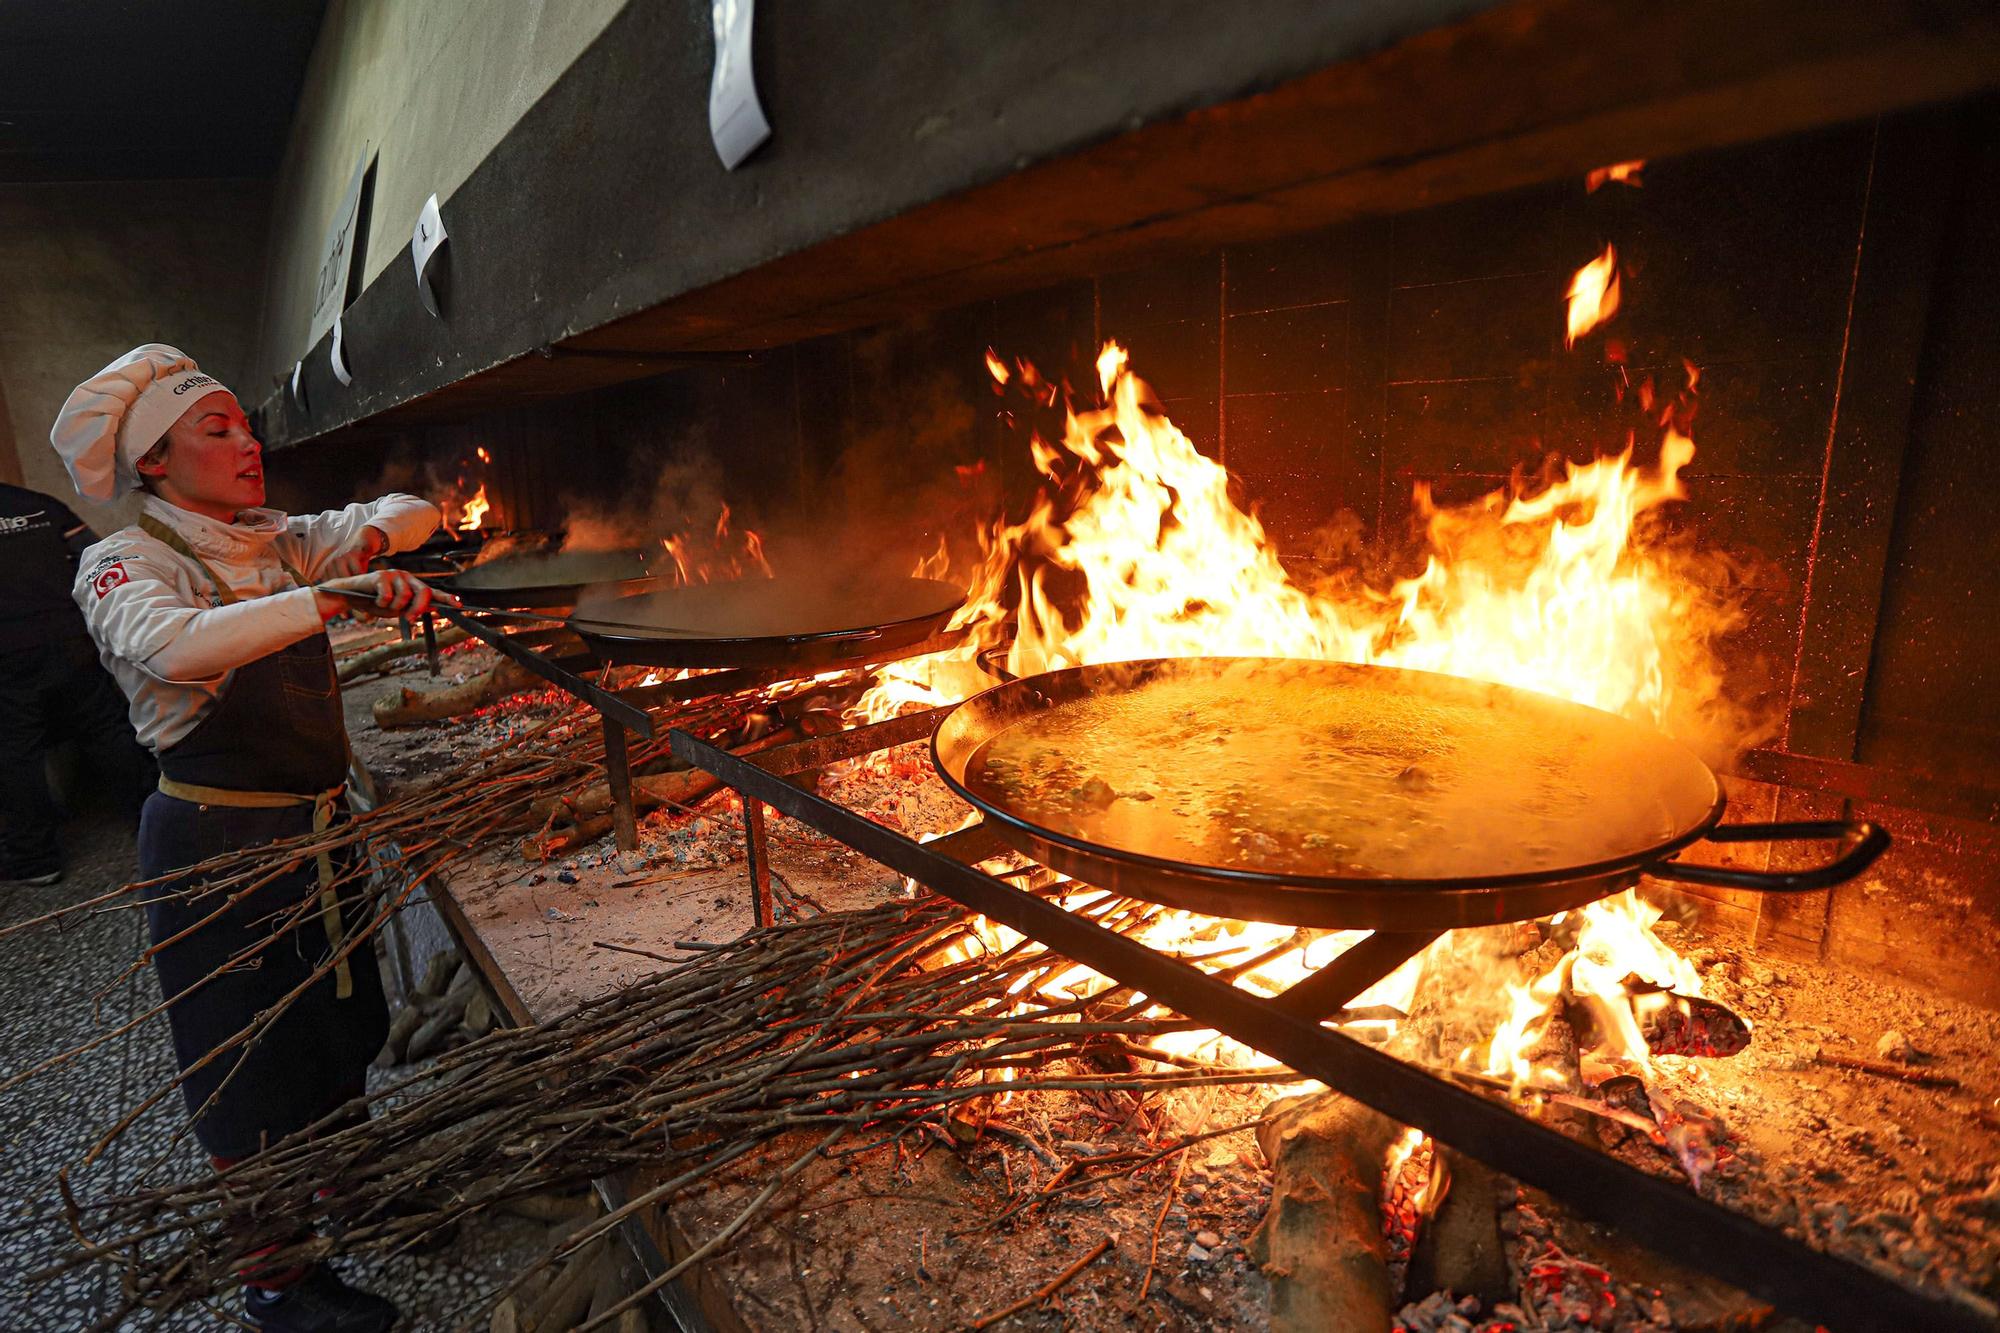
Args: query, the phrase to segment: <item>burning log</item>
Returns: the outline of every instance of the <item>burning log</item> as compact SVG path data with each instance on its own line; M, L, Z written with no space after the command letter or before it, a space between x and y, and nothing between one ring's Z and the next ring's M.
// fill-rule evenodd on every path
M1474 1296L1487 1306L1513 1296L1513 1286L1499 1224L1502 1201L1502 1180L1482 1163L1440 1143L1435 1148L1433 1171L1443 1174L1443 1197L1424 1226L1410 1261L1406 1290L1417 1292L1447 1290L1459 1296Z
M1579 1039L1587 1049L1615 1043L1625 1026L1625 1017L1614 1010L1623 1007L1650 1054L1717 1058L1736 1055L1750 1045L1751 1029L1747 1021L1726 1006L1704 997L1687 995L1648 984L1633 976L1623 982L1624 996L1616 998L1594 995L1565 994L1566 1009Z
M540 862L566 856L600 839L613 830L612 803L607 787L601 784L587 789L574 800L567 797L550 798L542 831L524 841L521 851L528 860ZM721 789L720 781L700 770L683 770L661 774L638 776L631 781L634 813L641 813L663 806L681 811L698 804Z
M541 832L523 842L523 854L531 860L543 861L570 854L602 837L612 829L612 800L607 783L599 783L572 793L564 793L539 799L529 809L541 825ZM701 802L722 788L719 780L696 768L633 777L632 792L635 813L664 806L682 811ZM748 755L799 739L796 729L784 727L733 749L734 754Z
M365 650L339 666L337 674L340 682L345 684L364 676L385 670L390 664L427 651L424 639L414 637L407 640L397 640ZM455 625L438 628L435 641L440 649L461 642L468 637L467 631Z
M395 694L378 699L373 706L374 721L379 728L391 729L450 719L486 706L519 692L542 685L541 678L510 659L502 659L485 671L456 686L427 692L403 686Z
M1257 1137L1272 1170L1272 1200L1265 1218L1251 1238L1249 1250L1271 1281L1272 1328L1282 1333L1340 1329L1388 1329L1393 1308L1382 1214L1384 1162L1402 1127L1360 1104L1330 1091L1291 1107L1261 1126Z

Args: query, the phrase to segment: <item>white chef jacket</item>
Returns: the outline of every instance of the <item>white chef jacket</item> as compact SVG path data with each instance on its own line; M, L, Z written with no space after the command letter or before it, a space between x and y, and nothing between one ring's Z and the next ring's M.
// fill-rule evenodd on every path
M84 551L73 593L106 666L128 698L131 720L140 742L157 752L184 738L216 702L234 669L320 632L323 624L313 592L296 584L284 567L287 562L308 582L318 580L331 560L357 546L366 525L385 533L390 553L420 546L441 521L438 507L415 496L393 492L382 499L308 516L293 516L268 508L246 509L228 524L174 506L149 493L141 511L175 531L239 600L227 606L201 568L137 526L122 529Z

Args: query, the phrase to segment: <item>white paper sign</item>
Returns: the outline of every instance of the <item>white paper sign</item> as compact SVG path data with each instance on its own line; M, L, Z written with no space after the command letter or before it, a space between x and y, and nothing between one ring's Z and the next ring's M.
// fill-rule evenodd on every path
M754 0L712 0L712 15L716 44L716 57L709 104L709 116L712 139L725 168L733 170L770 136L770 127L757 97L751 59L751 41Z
M336 378L343 387L352 386L352 377L345 362L343 340L343 319L337 316L333 325L330 352L330 363Z
M311 346L327 333L344 307L353 252L354 228L368 156L365 147L357 162L348 188L329 225L315 282L307 344Z
M433 193L428 198L413 229L411 252L420 297L427 310L434 316L440 316L440 309L428 275L428 268L437 251L447 241L447 233L443 224L437 196Z
M307 409L306 399L302 377L303 367L303 360L297 361L291 378L291 392L294 399L302 411Z

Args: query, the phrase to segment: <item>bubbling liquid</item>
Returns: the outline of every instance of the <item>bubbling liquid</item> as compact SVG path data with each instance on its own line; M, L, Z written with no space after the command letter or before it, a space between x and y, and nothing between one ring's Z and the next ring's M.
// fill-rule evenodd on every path
M1288 877L1453 879L1562 870L1634 855L1688 831L1713 801L1713 778L1692 753L1644 727L1596 710L1527 692L1435 675L1312 662L1244 660L1170 669L1132 685L1071 699L1018 719L982 744L966 764L965 784L980 800L1050 832L1116 849L1210 867Z

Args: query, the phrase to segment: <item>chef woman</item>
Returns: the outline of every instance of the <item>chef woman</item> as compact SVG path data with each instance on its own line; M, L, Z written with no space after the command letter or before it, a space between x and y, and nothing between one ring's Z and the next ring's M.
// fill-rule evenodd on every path
M373 557L417 547L440 522L436 506L403 493L306 517L266 509L262 450L235 395L174 347L148 343L115 360L72 391L50 435L80 495L101 503L143 488L138 521L85 551L74 593L104 662L127 696L134 730L159 759L160 783L143 808L138 847L140 878L149 880L238 848L310 832L342 817L349 748L325 621L358 608L387 616L418 616L430 603L429 589L403 572L363 572ZM153 942L175 940L154 957L169 1016L195 1135L221 1166L316 1122L358 1094L387 1030L386 1007L373 950L365 941L300 995L255 1044L194 1067L324 966L366 918L365 908L334 893L329 868L308 861L201 925L221 904L211 895L190 896L186 879L151 889L146 916ZM247 1274L246 1313L252 1327L289 1333L378 1333L393 1326L396 1307L317 1266ZM257 961L211 976L224 962L249 952Z

